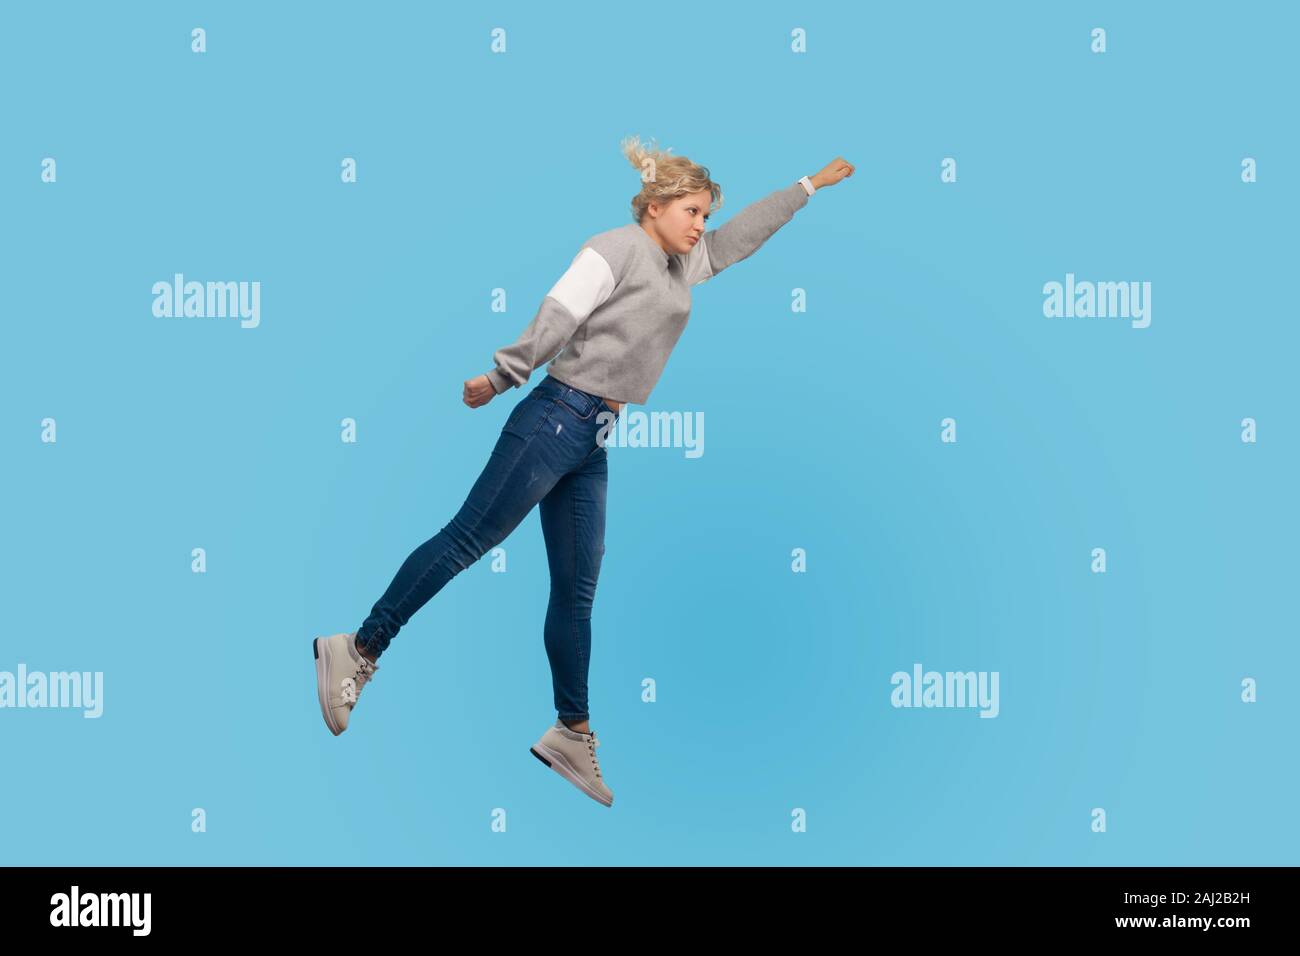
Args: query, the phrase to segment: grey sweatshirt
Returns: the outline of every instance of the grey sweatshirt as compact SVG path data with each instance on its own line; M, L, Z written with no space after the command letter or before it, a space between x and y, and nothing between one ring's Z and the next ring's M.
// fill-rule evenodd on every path
M645 404L686 324L691 308L691 288L752 254L808 201L813 188L807 177L742 209L718 229L707 231L687 254L669 254L636 222L597 234L585 242L562 277L547 294L536 316L514 343L494 352L495 368L486 373L496 393L524 385L536 368L549 361L548 373L567 385L616 402Z

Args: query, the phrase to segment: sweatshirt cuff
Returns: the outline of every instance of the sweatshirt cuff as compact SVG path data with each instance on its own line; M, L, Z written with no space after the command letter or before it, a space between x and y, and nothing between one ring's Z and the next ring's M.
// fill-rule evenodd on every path
M500 394L508 388L513 387L513 383L497 369L495 368L485 373L496 394Z

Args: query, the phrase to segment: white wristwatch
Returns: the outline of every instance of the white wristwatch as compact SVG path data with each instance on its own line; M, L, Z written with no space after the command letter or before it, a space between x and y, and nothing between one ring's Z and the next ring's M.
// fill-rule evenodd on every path
M812 184L811 179L807 176L805 176L798 180L799 184L803 186L809 196L811 196L815 191L816 187Z

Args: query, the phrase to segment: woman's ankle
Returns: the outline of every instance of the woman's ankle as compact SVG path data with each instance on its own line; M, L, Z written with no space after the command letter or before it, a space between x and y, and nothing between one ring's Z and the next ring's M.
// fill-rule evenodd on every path
M359 634L354 637L354 646L360 654L372 663L377 662L378 655L362 647L359 641Z

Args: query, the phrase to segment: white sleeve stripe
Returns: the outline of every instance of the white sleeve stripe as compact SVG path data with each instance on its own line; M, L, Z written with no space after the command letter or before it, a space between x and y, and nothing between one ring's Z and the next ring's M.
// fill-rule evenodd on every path
M615 280L609 264L594 248L587 246L580 250L569 268L546 295L559 301L579 322L584 321L593 311L610 297L615 286Z

